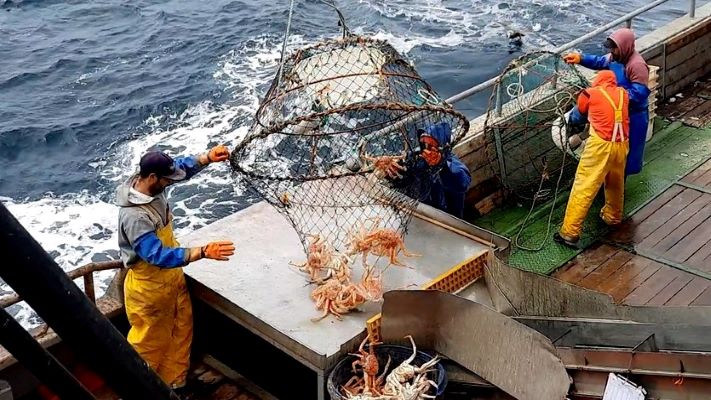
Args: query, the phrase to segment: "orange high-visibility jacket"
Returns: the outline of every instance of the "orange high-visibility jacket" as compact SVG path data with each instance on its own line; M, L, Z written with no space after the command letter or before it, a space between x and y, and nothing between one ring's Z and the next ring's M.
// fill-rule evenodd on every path
M591 128L591 134L595 133L601 138L607 141L624 141L629 139L629 114L628 109L629 103L628 94L622 87L618 87L614 73L609 70L603 70L598 73L592 84L591 88L586 89L578 96L577 105L580 112L587 115Z

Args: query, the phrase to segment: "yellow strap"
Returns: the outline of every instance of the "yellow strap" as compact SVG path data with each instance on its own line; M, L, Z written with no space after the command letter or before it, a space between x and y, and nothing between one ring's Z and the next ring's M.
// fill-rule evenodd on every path
M604 88L599 88L599 90L607 100L613 108L615 117L615 122L620 124L623 120L622 113L623 102L624 98L624 93L622 88L618 88L619 94L619 105L616 105L610 96Z

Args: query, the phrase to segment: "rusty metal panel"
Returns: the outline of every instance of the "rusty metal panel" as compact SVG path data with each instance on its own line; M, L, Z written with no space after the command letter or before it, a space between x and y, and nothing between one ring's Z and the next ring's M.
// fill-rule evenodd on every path
M434 291L392 291L385 294L384 300L381 332L384 341L407 343L402 339L407 335L412 335L421 348L434 350L458 363L513 397L523 400L565 400L571 381L550 340L543 335L490 308L451 294Z
M568 369L614 372L625 374L660 376L679 378L690 378L708 380L711 388L711 353L651 352L635 352L627 350L558 348L558 353Z

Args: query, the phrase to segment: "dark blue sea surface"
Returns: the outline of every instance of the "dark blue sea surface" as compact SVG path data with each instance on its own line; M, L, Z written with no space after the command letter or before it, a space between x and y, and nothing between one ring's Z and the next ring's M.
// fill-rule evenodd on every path
M288 15L289 1L176 1L100 1L0 0L0 198L61 265L68 269L89 261L115 256L117 210L112 204L116 185L134 172L140 154L153 146L177 154L195 154L221 142L234 146L245 134L258 105L276 71ZM496 75L513 58L526 52L560 45L646 3L642 0L621 2L608 0L534 0L530 1L474 0L359 0L337 1L352 31L388 40L408 59L414 63L419 73L445 98ZM170 191L179 233L187 232L244 207L250 200L236 190L227 165L213 166L191 181ZM288 50L340 34L335 12L319 0L296 0ZM638 34L643 34L687 12L688 1L673 0L633 21ZM488 92L457 104L458 109L472 118L486 110ZM526 34L522 48L511 48L506 34L512 29ZM584 50L600 52L603 35L582 46Z

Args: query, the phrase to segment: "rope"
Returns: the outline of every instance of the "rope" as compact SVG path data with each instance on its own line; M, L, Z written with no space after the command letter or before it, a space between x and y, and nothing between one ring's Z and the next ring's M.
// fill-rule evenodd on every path
M521 245L520 238L533 211L536 204L536 200L541 197L540 195L543 183L547 176L546 166L542 174L538 189L534 197L528 213L522 224L520 229L515 238L514 243L517 247L525 251L537 252L543 249L549 237L552 224L552 218L556 205L560 187L560 183L564 173L564 169L568 152L562 148L563 156L555 189L553 193L553 200L551 204L546 227L546 233L542 241L538 246L530 247ZM559 92L554 95L555 104L553 112L557 113L559 117L564 119L565 112L562 107L575 97L571 93L565 92ZM559 100L557 97L558 93L563 95ZM560 142L563 143L567 138L561 138ZM562 136L562 130L558 133Z
M335 0L334 0L330 3L324 0L319 0L323 3L331 7L337 12L339 20L339 24L342 26L343 30L343 37L344 39L351 34L350 30L347 27L344 16L343 15L340 10L336 7L335 2Z
M289 36L291 23L292 22L293 12L295 0L291 0L290 3L288 19L282 47L279 68L279 72L277 80L277 84L276 87L278 88L281 82L284 64L284 60L286 49L287 41Z
M567 152L564 151L562 163L557 181L553 199L549 213L546 230L546 233L541 243L535 247L529 247L525 246L520 243L520 236L524 229L529 218L532 213L536 203L536 199L540 196L534 196L534 199L527 215L523 222L519 231L516 235L514 242L515 245L522 250L536 252L542 250L546 243L550 234L550 230L552 225L552 217L556 206L557 198L559 191L559 186L562 179ZM545 179L545 174L542 175L537 194L541 191L542 184Z

